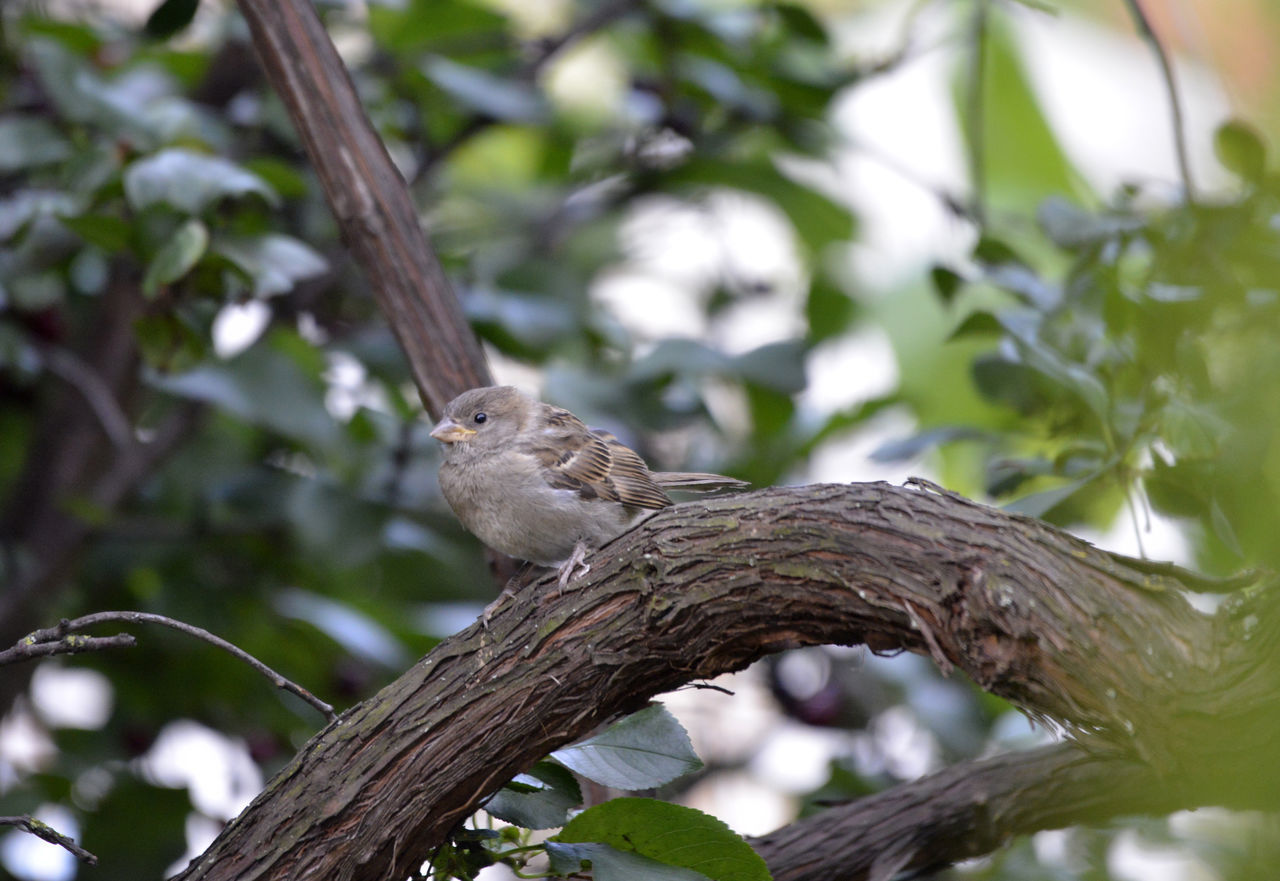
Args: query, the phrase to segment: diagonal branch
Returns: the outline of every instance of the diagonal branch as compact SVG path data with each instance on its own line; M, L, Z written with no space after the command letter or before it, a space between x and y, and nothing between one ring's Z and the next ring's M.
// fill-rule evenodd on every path
M1139 0L1124 0L1142 39L1149 44L1156 58L1165 87L1170 106L1172 131L1178 167L1183 184L1186 201L1193 205L1197 198L1189 160L1181 99L1177 87L1172 63L1166 50L1151 24Z
M940 655L987 690L1012 700L1037 717L1068 727L1093 748L1147 765L1171 781L1217 775L1231 779L1238 799L1247 791L1275 802L1276 773L1240 763L1240 755L1272 755L1280 744L1280 693L1276 693L1280 627L1245 597L1213 618L1197 612L1181 597L1175 578L1142 571L1038 521L1021 518L944 493L871 484L773 489L668 508L599 552L588 575L560 594L542 583L520 592L494 613L485 631L479 624L445 641L405 675L322 731L183 875L183 879L322 877L339 881L400 876L415 868L496 788L546 754L665 690L743 667L770 652L810 644L854 644ZM883 851L879 869L910 864L913 854L901 848Z
M97 865L97 859L95 855L76 844L74 840L52 828L47 824L29 815L0 816L0 826L15 826L43 840L64 848L79 860L89 865Z
M466 388L492 384L483 354L441 265L425 239L405 183L365 114L349 75L309 0L238 0L269 81L289 109L294 125L320 180L343 237L366 274L373 295L405 353L422 401L430 413L438 416L445 403Z

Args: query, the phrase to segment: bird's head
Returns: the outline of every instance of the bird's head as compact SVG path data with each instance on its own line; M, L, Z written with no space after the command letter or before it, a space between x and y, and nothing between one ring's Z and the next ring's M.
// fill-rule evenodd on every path
M429 434L444 444L446 457L457 455L471 455L496 449L513 438L525 424L536 403L533 399L513 387L502 386L472 389L461 394L447 404L440 420Z

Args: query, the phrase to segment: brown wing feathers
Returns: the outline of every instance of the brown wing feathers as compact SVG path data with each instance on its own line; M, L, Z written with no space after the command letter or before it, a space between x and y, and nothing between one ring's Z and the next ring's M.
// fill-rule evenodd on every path
M585 498L599 498L638 508L659 509L673 504L662 487L700 491L747 486L744 482L716 474L675 472L651 472L641 457L604 429L591 430L569 411L549 406L545 415L545 428L532 452L544 466L548 483L555 488L575 490Z

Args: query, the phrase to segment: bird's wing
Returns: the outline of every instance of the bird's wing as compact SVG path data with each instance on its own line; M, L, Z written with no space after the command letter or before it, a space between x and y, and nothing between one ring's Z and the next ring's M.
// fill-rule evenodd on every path
M617 492L621 502L629 506L642 508L657 509L672 505L671 500L655 480L654 475L640 456L607 431L598 429L591 433L606 445L611 457L610 480Z
M538 462L547 483L554 488L574 490L585 499L597 498L617 502L630 507L656 509L670 505L671 501L656 482L641 457L607 431L590 429L569 411L548 406L540 416L540 429L532 433L529 450Z
M723 475L708 473L670 472L653 472L652 477L660 486L695 492L707 492L725 489L741 489L751 486L748 482Z

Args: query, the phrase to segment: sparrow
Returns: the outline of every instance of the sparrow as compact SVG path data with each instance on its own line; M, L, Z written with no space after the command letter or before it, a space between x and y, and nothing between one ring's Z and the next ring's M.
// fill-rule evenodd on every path
M430 435L444 445L438 480L444 497L465 528L495 551L543 566L559 567L559 584L562 591L572 575L586 573L585 553L616 537L641 517L673 504L664 488L700 491L748 486L745 482L718 474L650 471L643 459L606 430L590 429L570 411L546 404L510 386L472 388L450 401Z

